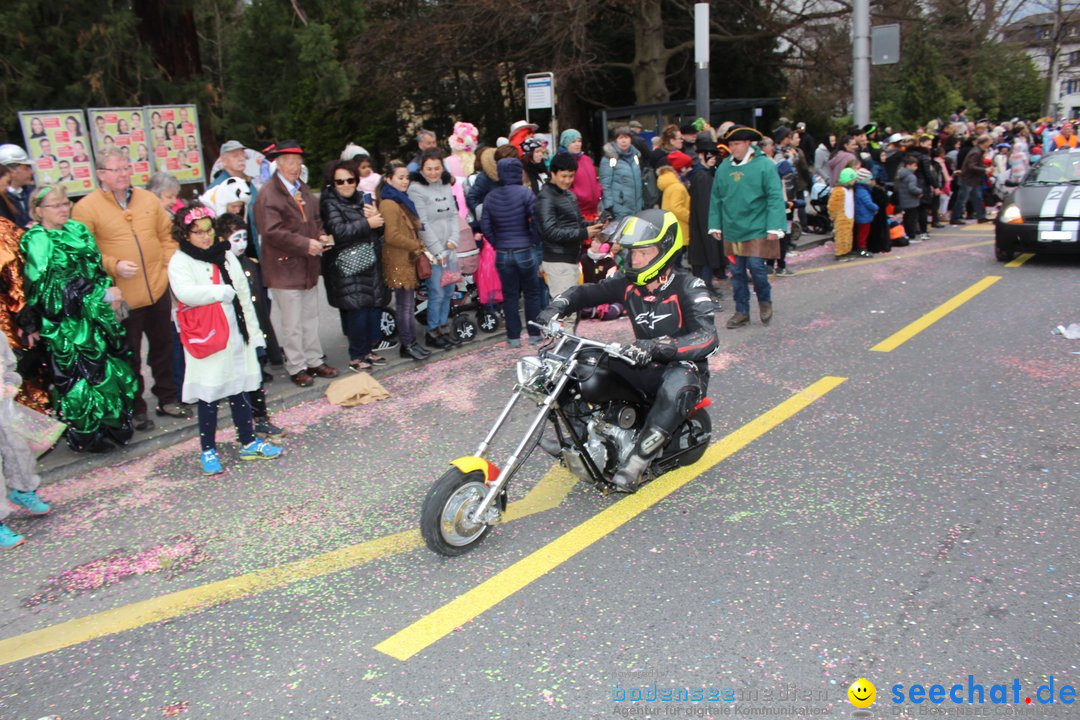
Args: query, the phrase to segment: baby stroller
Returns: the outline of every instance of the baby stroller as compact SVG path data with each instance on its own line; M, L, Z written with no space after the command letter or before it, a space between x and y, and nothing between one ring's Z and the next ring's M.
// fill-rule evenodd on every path
M828 201L831 192L831 188L824 179L819 176L815 176L814 182L811 188L809 196L809 202L806 213L807 219L806 231L818 234L828 234L832 232L832 224L829 218L827 209Z

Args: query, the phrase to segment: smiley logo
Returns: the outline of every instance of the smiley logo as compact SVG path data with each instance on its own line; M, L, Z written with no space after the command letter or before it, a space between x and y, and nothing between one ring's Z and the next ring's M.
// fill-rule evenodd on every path
M853 683L849 688L848 693L848 698L852 705L858 708L866 708L872 705L876 698L876 689L874 685L865 679L860 678Z

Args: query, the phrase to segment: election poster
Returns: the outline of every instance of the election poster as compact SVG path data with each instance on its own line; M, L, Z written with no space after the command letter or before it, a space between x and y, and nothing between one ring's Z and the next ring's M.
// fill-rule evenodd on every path
M169 173L182 183L205 183L207 180L203 161L198 119L195 105L177 105L173 106L148 106L142 109L149 125L150 147L155 168Z
M69 196L79 196L91 192L96 186L92 148L88 134L83 109L68 110L20 111L18 115L26 145L26 149L33 162L35 182L37 186L48 184L61 184Z
M138 187L145 187L154 169L148 134L146 127L143 107L122 107L120 108L88 108L88 115L95 152L107 147L118 147L125 155L132 165L132 184Z

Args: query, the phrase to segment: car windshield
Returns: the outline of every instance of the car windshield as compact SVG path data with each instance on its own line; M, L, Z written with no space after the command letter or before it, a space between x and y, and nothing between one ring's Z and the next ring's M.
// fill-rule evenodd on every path
M1080 153L1065 152L1048 155L1033 166L1024 181L1024 185L1070 184L1075 183L1080 184Z

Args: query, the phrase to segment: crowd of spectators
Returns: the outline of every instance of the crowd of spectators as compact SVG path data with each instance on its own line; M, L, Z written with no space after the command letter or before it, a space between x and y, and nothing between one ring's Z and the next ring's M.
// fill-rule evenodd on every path
M792 238L816 223L832 231L838 260L886 251L894 245L927 241L931 229L987 219L1009 185L1018 181L1040 154L1078 147L1072 123L970 121L961 107L951 118L906 131L867 125L815 140L802 123L783 122L767 135L732 123L668 125L651 135L636 120L615 128L594 157L584 152L582 133L569 128L550 144L532 123L518 121L495 145L482 145L474 125L458 122L444 152L434 131L420 130L412 156L380 166L364 148L351 143L327 165L319 192L308 186L304 150L294 139L271 144L259 157L270 166L257 179L244 174L252 152L236 139L223 143L214 182L197 198L182 200L180 183L165 172L152 175L146 189L132 187L132 161L115 147L104 147L96 159L98 188L73 203L59 186L34 187L31 159L18 145L0 145L0 326L7 341L4 396L65 423L67 443L77 452L107 452L154 426L143 385L143 362L149 367L154 416L199 417L202 472L222 472L215 436L218 400L228 399L244 460L277 458L284 430L273 424L266 410L264 384L274 379L267 366L283 366L291 382L304 387L340 374L326 362L319 331L319 279L330 305L339 310L352 371L364 371L387 364L380 320L385 308L394 307L400 357L420 362L463 343L450 324L451 299L478 278L480 300L495 314L500 303L508 346L540 339L528 324L553 296L582 280L595 281L619 270L609 236L621 219L655 206L674 214L688 249L679 260L708 286L719 309L719 280L731 273L737 298L729 329L747 324L749 282L757 293L764 323L773 316L766 274L784 276ZM49 509L35 494L37 476L16 478L28 464L16 438L5 433L0 439L11 501L39 515ZM745 174L761 178L768 214L751 223L767 251L747 251L748 239L729 242L752 211L753 197L741 206L736 182ZM618 303L583 310L584 317L612 319L623 313ZM17 545L21 538L0 522L0 548ZM419 338L416 315L422 301L426 328Z

